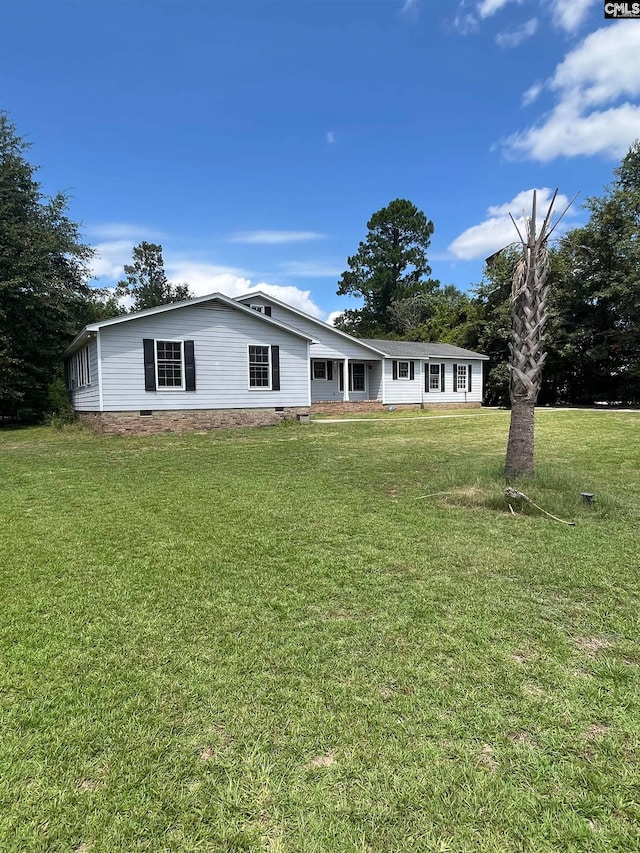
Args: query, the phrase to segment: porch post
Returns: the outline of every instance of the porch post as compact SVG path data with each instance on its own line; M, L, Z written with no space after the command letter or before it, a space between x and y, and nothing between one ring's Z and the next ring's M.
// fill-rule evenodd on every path
M343 402L349 402L349 374L348 367L349 361L346 357L343 362Z

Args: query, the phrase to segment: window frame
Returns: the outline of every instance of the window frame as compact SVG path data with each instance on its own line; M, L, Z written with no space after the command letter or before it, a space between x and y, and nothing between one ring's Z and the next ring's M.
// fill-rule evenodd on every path
M87 344L75 352L71 357L69 363L68 384L70 390L77 390L91 386L91 372L89 350L89 345Z
M186 391L186 371L184 345L184 340L167 338L157 339L154 338L154 363L155 371L156 391L164 392ZM181 381L181 385L165 385L160 383L159 370L158 347L159 342L161 344L180 344L180 361Z
M465 364L457 364L456 387L456 392L467 392L468 386L468 366Z
M270 317L272 316L271 307L267 306L261 304L249 303L249 308L253 310L266 316Z
M312 365L312 377L314 381L328 381L328 377L327 364L326 360L313 360ZM324 375L320 376L316 375L316 368L322 366Z
M367 373L366 364L363 362L349 362L349 391L357 393L366 393L366 377ZM354 367L362 367L362 388L355 389L354 385Z
M442 363L438 362L428 362L428 371L427 375L428 387L428 392L441 392L444 390L442 386ZM432 374L432 368L436 368L437 372L433 374L434 378L437 376L437 385L433 388L431 384Z
M398 381L410 381L410 360L397 360L397 377ZM402 365L406 365L406 375L401 375Z
M272 391L272 348L270 345L258 344L247 344L248 387L248 391ZM268 385L251 385L251 364L264 366L265 362L251 361L251 348L258 348L267 351L267 371Z

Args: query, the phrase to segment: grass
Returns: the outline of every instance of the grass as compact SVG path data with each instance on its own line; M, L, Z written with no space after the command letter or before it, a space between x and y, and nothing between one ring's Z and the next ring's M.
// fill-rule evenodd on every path
M478 418L281 427L200 435L99 439L79 429L0 430L0 570L1 582L0 757L0 849L11 851L266 851L270 853L527 851L640 851L638 577L640 562L640 420L635 414L542 411L538 418L538 478L522 489L546 510L578 522L570 529L530 511L507 513L500 480L509 414L495 411ZM581 503L580 490L597 494L593 509Z

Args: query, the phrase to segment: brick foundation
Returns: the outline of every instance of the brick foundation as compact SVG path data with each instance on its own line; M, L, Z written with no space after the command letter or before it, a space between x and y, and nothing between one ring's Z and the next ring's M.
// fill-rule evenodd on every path
M285 408L281 411L270 409L240 409L152 411L152 415L140 415L140 411L98 412L76 412L77 416L80 421L99 435L109 436L118 435L148 435L168 432L179 433L201 430L266 426L274 425L284 420L293 420L300 414L308 414L308 407Z
M388 411L391 405L395 411L415 411L421 408L420 404L383 404L379 401L362 401L358 402L319 402L311 404L311 414L334 415L356 413L371 413ZM424 402L424 408L431 409L481 408L481 402L463 402L459 403L445 402Z

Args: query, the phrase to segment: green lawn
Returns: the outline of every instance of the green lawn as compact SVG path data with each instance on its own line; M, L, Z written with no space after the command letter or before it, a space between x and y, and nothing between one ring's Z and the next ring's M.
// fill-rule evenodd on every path
M188 851L513 853L517 851L640 851L639 738L640 414L544 411L538 415L538 481L524 490L546 510L578 523L568 528L529 510L513 516L505 508L500 477L508 428L508 412L489 412L480 417L280 427L183 436L101 439L77 429L0 430L0 649L0 849L10 851ZM597 494L594 508L581 504L581 490Z

